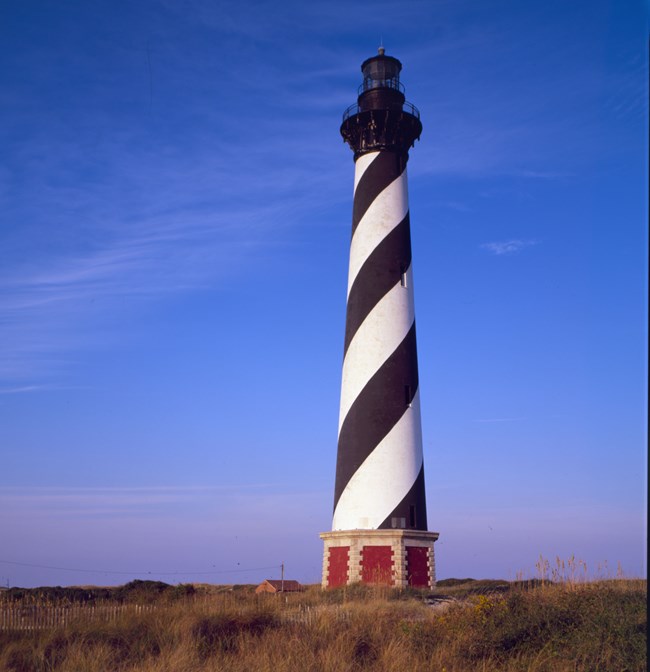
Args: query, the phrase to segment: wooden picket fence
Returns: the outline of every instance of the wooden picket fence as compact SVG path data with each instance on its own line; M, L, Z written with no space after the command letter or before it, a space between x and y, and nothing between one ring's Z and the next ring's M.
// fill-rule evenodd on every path
M110 623L131 615L141 615L150 613L159 608L157 604L71 604L65 605L15 604L0 604L0 631L30 631L52 629L64 627L73 622L97 622ZM312 626L325 612L338 620L348 621L351 613L344 605L307 605L299 604L283 605L275 614L281 621ZM219 613L213 598L201 596L187 601L197 610L207 614ZM228 614L245 614L249 610L244 606L228 605Z
M90 621L113 622L126 615L150 613L156 609L156 605L140 605L136 604L116 605L96 605L75 604L63 606L41 606L37 605L17 606L0 606L0 631L37 630L58 628L65 626L72 621Z

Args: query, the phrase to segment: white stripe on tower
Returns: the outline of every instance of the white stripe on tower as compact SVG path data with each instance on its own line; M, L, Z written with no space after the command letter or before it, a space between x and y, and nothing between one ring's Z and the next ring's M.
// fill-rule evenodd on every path
M402 174L384 189L370 205L354 231L351 243L348 280L348 296L361 267L370 254L392 229L398 225L408 213L408 201L406 169ZM369 155L376 158L378 153Z
M361 154L356 160L353 229L350 254L345 349L343 368L339 425L339 441L333 530L386 528L394 525L426 530L420 410L419 404L409 218L405 152L387 150Z

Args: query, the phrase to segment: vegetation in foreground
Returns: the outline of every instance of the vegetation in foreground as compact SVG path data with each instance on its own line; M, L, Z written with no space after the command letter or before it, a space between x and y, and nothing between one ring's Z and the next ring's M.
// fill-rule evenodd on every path
M571 583L450 580L441 582L434 592L404 591L358 586L323 593L315 586L300 594L255 595L251 588L153 587L144 582L120 588L122 602L147 600L156 607L143 613L125 612L111 623L80 618L63 628L0 632L0 669L13 672L68 671L101 672L116 670L127 672L182 671L352 672L356 671L509 672L534 670L538 672L640 672L646 669L646 616L647 584L645 580L612 579L598 582ZM21 600L56 601L41 588L19 596ZM16 594L3 596L3 601L20 599Z

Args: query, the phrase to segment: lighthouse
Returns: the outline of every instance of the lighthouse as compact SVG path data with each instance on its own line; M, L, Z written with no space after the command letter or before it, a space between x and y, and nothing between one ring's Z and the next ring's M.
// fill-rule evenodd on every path
M379 54L364 61L361 67L363 78L356 103L344 112L340 133L354 153L355 174L347 301L332 531L320 535L324 542L322 587L329 588L359 582L398 586L433 587L435 583L434 543L439 534L428 531L426 506L416 339L409 211L406 167L410 150L421 135L422 126L418 109L406 100L400 77L402 63L379 48Z

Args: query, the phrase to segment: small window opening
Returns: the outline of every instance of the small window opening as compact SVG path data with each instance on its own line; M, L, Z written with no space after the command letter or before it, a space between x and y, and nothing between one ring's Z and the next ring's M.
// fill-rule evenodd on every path
M416 525L416 509L415 505L410 505L409 508L409 523L411 528L414 528Z
M409 385L405 385L405 402L408 407L411 407L412 403L411 386Z
M391 527L395 529L404 529L406 526L406 519L403 517L392 517L391 520Z
M406 288L407 286L407 274L406 270L403 266L401 267L400 268L400 281L401 287Z

